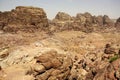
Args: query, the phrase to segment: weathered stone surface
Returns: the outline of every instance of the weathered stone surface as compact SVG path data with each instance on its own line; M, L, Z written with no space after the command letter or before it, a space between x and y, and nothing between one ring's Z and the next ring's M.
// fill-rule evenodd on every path
M43 65L39 64L35 64L34 67L34 71L41 73L45 71L45 67Z
M6 32L11 31L26 30L28 29L29 31L29 27L31 30L32 28L35 29L39 29L37 28L42 29L46 29L48 26L48 22L46 14L42 8L33 7L29 7L19 6L17 7L15 7L17 8L7 12L2 12L0 15L0 21L1 21L7 24L7 27L6 25L4 29L3 26L4 28L4 24L1 24L0 25L2 25L1 28L3 28L3 30L8 31Z
M49 31L53 30L53 27L55 32L57 31L72 30L79 31L88 32L99 31L103 31L109 29L113 29L114 27L114 23L107 15L101 16L99 16L95 17L97 16L92 16L91 14L87 12L83 14L79 13L75 16L77 17L71 17L67 14L62 12L60 12L56 15L55 20L54 18L50 26L50 28L51 30Z
M78 22L80 24L85 24L86 20L86 18L82 13L81 15L80 13L76 15L75 22Z
M1 21L0 22L0 30L3 30L4 26L6 25L5 22Z
M92 16L90 13L87 12L83 14L86 18L86 25L90 26L88 25L92 24L93 21Z
M39 64L43 65L45 68L45 72L41 73L41 69L40 67L40 72L39 72L39 68L37 68L37 72L38 74L35 75L37 79L41 79L39 80L44 79L42 80L48 79L49 80L54 79L52 80L57 79L63 80L62 79L64 80L69 78L68 77L70 73L70 71L72 67L72 62L71 58L62 54L53 53L50 51L51 52L46 52L49 54L44 54L38 57L36 63ZM43 59L45 60L42 60ZM39 74L40 73L42 74Z
M113 27L114 26L114 22L106 15L104 15L103 18L103 22L104 26L109 27Z
M118 18L115 24L115 26L117 29L118 31L120 28L120 18Z
M70 25L69 24L74 20L69 14L62 12L58 12L54 19L50 22L50 26L48 27L50 27L50 31L51 31L54 32L52 31L56 32L60 31L69 30Z
M97 16L96 19L96 23L101 26L103 26L103 17L101 16Z
M98 72L96 76L95 76L93 80L103 80L107 79L108 80L119 80L120 78L120 73L119 75L120 71L120 59L118 59L116 60L110 64L106 66L106 67L99 71Z
M115 54L116 52L115 53L115 48L112 48L110 44L106 44L106 46L104 52L104 53L109 54Z
M111 80L119 80L120 78L119 63L120 61L114 61L117 59L120 57L119 33L100 33L102 32L85 33L83 32L90 32L95 31L94 29L100 28L101 32L102 31L108 26L109 22L109 18L104 16L104 20L102 16L93 16L89 13L86 13L82 14L78 14L70 20L69 17L64 19L65 18L56 19L56 22L49 20L50 27L49 25L49 30L53 32L54 33L49 33L53 35L47 35L50 34L45 32L37 33L39 32L31 33L19 33L15 34L7 33L0 33L1 40L0 45L5 46L10 46L7 48L1 48L0 51L0 79L5 78L8 80L23 80L21 79L30 80L89 80L87 79L96 80L102 80L106 79ZM7 31L15 32L19 30L24 31L26 27L27 32L29 30L35 30L39 29L37 24L40 22L36 23L39 19L36 21L29 24L29 19L28 22L23 22L21 21L19 22L19 17L16 16L18 20L9 21L12 23L6 22L10 24L8 24L4 23L5 20L0 22L1 27L4 31L9 32ZM28 11L32 9L27 10L24 7L17 9L10 11L13 13L18 14L20 14L16 12L22 11L21 12L23 16L23 12L28 13L32 14L34 13ZM10 12L6 12L7 15L11 16ZM33 17L35 16L37 12L35 12L34 16L30 15ZM108 44L106 43L110 43L114 46L112 46ZM107 44L105 48L103 44ZM61 32L55 32L57 31L63 31ZM27 16L25 19L29 18ZM64 30L68 30L69 31L64 31ZM38 9L38 13L39 15L39 11ZM4 13L0 13L0 15L2 14ZM24 11L23 8L26 10ZM22 43L25 42L26 44ZM116 57L117 54L117 58Z
M69 14L62 12L58 12L56 16L55 15L55 19L59 20L60 21L70 21L71 20L71 16Z

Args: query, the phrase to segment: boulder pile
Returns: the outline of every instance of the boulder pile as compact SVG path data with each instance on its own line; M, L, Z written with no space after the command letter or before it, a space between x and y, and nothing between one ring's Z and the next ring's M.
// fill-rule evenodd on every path
M41 54L37 55L35 54L37 53L31 54L35 56L31 56L25 53L20 52L18 56L18 50L17 53L12 54L8 54L4 57L1 57L1 59L5 59L7 60L3 60L0 67L0 79L3 80L10 80L11 77L11 80L20 80L24 78L26 80L89 80L87 79L94 80L106 80L104 79L113 80L119 80L120 78L120 56L119 52L120 50L117 50L117 54L113 53L114 52L111 45L106 44L105 49L107 48L108 53L96 53L91 52L87 54L82 55L80 54L73 54L69 53L65 54L64 52L62 53L57 52L59 51L53 50L47 51ZM106 54L107 54L108 57L106 57ZM111 47L112 51L110 49ZM112 56L110 55L113 54ZM13 55L15 56L10 56ZM12 59L9 58L11 57ZM17 78L18 77L20 78ZM4 79L1 79L2 78Z

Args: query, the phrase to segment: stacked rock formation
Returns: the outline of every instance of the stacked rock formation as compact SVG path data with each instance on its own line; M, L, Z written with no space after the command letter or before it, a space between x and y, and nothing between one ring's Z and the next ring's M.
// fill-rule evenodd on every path
M12 11L5 12L1 12L0 15L0 29L3 29L5 31L9 31L7 32L12 31L25 30L29 31L27 30L32 30L33 28L36 29L40 28L41 29L46 29L44 28L48 27L48 22L46 14L42 8L31 7L27 7L20 6L16 7L17 8L12 10Z
M102 30L108 28L112 28L114 27L114 23L107 15L101 16L99 16L95 17L97 16L92 16L91 14L87 12L83 14L79 13L75 16L77 17L71 17L69 14L61 12L58 12L58 13L55 18L55 20L54 18L52 22L53 24L53 25L58 27L57 30L59 27L60 32L62 30L78 30L76 31L80 30L85 32L89 32L97 30L101 30L102 28Z

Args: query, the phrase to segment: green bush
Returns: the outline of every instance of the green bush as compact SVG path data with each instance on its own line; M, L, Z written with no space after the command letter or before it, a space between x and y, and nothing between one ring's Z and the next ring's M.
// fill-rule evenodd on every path
M109 61L110 63L118 59L119 57L120 56L116 55L115 56L110 58Z

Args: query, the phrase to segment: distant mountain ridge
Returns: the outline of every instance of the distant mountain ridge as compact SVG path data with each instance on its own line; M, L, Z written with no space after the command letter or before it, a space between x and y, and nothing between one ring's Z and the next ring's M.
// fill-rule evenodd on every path
M10 11L2 12L0 12L0 30L2 30L8 32L15 32L20 31L33 32L38 30L41 31L45 31L45 30L53 32L56 31L54 32L58 31L71 30L88 32L97 31L101 31L107 29L119 28L119 20L110 19L107 15L101 16L93 16L89 13L87 12L83 14L82 13L78 13L75 17L71 17L69 14L62 12L58 12L58 13L53 20L48 20L47 16L45 12L42 8L33 7L29 6L19 6L14 9Z

